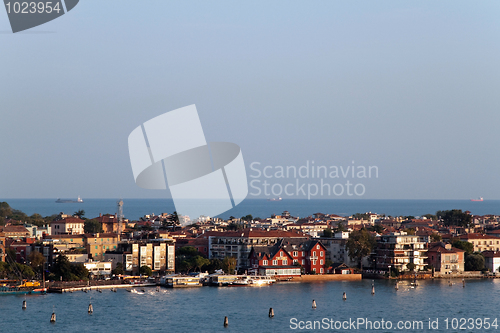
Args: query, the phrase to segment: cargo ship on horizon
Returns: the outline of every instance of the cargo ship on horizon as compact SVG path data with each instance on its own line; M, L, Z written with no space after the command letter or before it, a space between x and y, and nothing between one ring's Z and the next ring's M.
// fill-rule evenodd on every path
M54 202L59 203L81 203L85 202L80 198L82 197L78 196L77 200L67 199L61 199L59 198Z
M483 197L481 197L477 199L472 199L469 201L478 202L482 202L483 201Z

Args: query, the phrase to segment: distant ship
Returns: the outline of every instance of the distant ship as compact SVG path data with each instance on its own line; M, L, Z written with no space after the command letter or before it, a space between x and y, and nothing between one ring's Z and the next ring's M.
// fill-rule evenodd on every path
M270 201L282 201L282 198L280 197L276 198L272 198L266 200Z
M78 196L77 200L67 199L60 199L60 198L55 201L57 203L81 203L85 202L80 198L82 197Z
M483 197L478 198L480 199L471 199L470 201L476 202L480 202L483 201Z

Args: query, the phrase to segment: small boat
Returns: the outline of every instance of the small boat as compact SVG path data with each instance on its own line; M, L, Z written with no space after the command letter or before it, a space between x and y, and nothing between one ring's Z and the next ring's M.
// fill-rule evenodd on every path
M479 197L478 199L472 199L469 201L476 202L482 202L483 201L483 197Z
M282 198L280 197L276 198L270 198L266 200L274 202L277 201L282 201Z

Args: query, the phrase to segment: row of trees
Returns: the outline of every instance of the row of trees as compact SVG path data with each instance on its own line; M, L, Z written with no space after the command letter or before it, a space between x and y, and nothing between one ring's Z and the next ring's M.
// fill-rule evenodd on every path
M218 259L208 259L202 254L196 250L196 248L189 246L180 248L176 252L176 267L178 272L186 273L198 271L208 271L210 274L220 269L227 273L234 273L236 268L237 262L236 258L232 257L225 257L222 261Z

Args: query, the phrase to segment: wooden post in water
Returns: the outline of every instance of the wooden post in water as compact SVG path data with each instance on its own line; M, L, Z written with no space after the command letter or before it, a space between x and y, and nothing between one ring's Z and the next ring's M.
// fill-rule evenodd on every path
M313 300L312 303L312 308L315 309L316 309L317 306L315 300Z
M27 306L26 300L24 300L22 305L22 309L25 310L26 310Z
M344 292L343 295L343 299L344 301L348 298L346 296L346 292Z
M373 296L375 293L375 289L374 284L372 284L372 288L371 293Z
M397 291L398 289L398 282L396 279L395 288Z
M92 314L93 312L93 307L91 303L89 303L88 310L88 314Z
M228 318L229 317L225 316L224 321L224 327L227 327L228 325Z
M270 318L274 317L274 312L273 308L270 308L269 311L269 316Z
M463 288L465 288L465 280L463 279L462 278Z
M54 311L51 316L50 321L51 323L55 323L56 321L56 315Z

